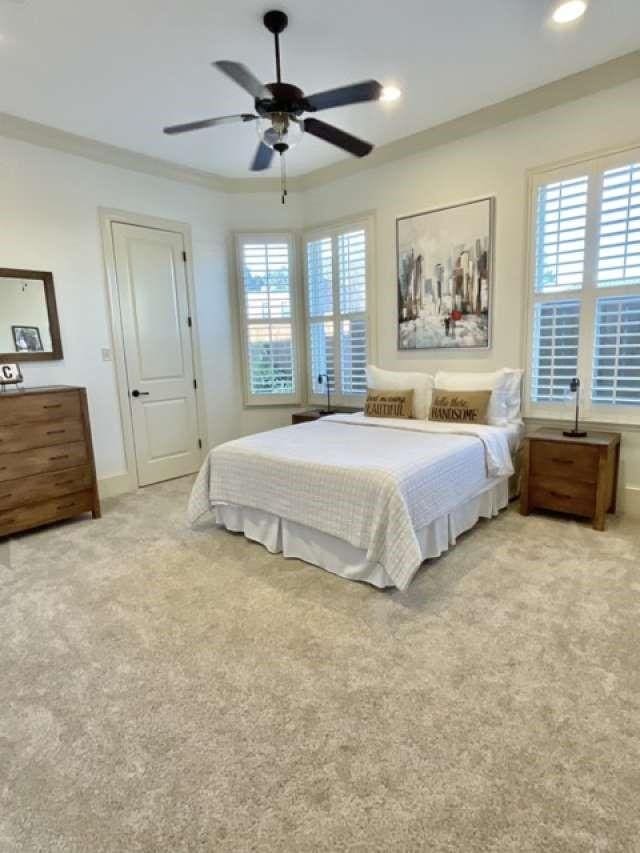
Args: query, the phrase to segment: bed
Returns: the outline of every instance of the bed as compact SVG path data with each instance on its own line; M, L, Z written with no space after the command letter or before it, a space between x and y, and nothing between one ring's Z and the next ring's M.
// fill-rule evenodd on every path
M261 543L271 552L301 559L348 579L368 582L376 587L406 589L425 559L436 557L455 544L456 538L483 518L494 518L509 501L509 479L514 473L513 458L520 444L521 426L468 425L367 417L361 413L335 416L241 438L216 447L209 454L194 484L187 513L192 526L209 521Z

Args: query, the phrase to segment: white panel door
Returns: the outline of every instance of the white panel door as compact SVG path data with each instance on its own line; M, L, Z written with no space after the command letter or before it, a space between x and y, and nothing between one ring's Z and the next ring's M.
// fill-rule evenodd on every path
M201 460L185 266L183 236L179 233L113 222L112 227L115 252L116 270L124 343L126 368L139 484L146 485L196 472Z

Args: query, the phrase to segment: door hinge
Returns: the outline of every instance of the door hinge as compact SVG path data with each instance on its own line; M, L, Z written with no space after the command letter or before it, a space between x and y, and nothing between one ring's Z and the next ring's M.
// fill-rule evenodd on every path
M198 446L201 450L202 446L202 440L200 439L198 439Z
M197 384L197 380L195 379L193 379L193 385L194 389L197 389L198 385Z
M187 319L188 327L192 327L192 319L189 315Z
M186 251L183 251L182 254L183 262L187 263L187 255Z

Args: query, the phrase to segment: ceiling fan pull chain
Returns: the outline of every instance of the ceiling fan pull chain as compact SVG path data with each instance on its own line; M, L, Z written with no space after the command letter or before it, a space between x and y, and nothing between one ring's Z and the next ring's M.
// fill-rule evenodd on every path
M287 192L286 183L286 166L285 153L281 152L280 159L281 157L281 202L284 206L286 203Z

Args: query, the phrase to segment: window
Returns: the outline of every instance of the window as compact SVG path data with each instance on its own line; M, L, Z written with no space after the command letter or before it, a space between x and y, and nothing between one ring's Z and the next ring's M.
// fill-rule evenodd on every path
M248 404L298 403L301 399L296 334L295 266L292 235L237 235L240 310L245 364L245 399Z
M581 380L583 412L593 419L640 419L640 149L537 177L533 183L533 228L531 324L531 342L529 350L529 396L535 410L569 400L569 381L577 375Z
M319 374L328 375L333 399L338 403L360 402L366 391L366 368L368 357L367 301L369 234L368 223L364 222L306 234L304 242L304 269L309 392L311 399L324 397L327 385L318 381Z

